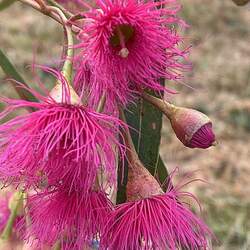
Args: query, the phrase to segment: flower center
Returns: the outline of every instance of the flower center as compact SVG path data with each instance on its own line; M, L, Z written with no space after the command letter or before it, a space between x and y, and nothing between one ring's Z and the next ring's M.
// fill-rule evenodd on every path
M119 25L114 29L112 37L110 38L110 42L112 46L119 49L119 53L117 54L123 58L127 58L129 54L129 51L127 47L128 43L133 39L134 34L134 30L130 25L126 24L122 24L120 25Z

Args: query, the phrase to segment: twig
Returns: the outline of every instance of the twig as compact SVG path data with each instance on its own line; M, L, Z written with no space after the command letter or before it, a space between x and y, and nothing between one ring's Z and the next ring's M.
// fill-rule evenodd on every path
M30 6L38 11L43 14L50 17L56 21L61 24L63 24L59 16L56 14L52 12L47 12L49 11L43 10L43 9L38 3L33 1L34 0L18 0L21 2Z
M55 1L53 0L47 0L47 2L53 6L54 6L62 10L66 17L71 19L71 18L75 15L73 14L61 5Z
M60 17L57 13L49 11L49 7L55 7L53 6L44 6L42 3L42 7L39 3L32 0L18 0L21 2L32 7L33 8L43 14L50 17L60 24L63 25L64 25ZM77 26L73 25L72 24L71 18L74 18L73 14L72 17L68 20L70 21L69 23L67 19L66 23L72 27L73 29L72 28L73 33L78 34L81 30L81 28ZM64 13L65 14L63 10L59 9ZM41 1L39 0L38 0L39 2Z

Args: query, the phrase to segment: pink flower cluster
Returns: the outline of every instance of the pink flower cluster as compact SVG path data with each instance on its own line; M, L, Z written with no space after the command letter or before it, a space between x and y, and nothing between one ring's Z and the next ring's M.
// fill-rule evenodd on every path
M90 101L91 105L95 105L103 92L107 92L107 99L111 107L116 105L117 102L124 105L133 98L134 93L148 88L149 89L160 91L166 89L159 82L160 78L176 81L182 77L181 70L188 68L183 62L188 51L179 49L178 45L182 42L181 36L177 34L175 29L173 29L173 25L177 25L182 26L186 24L176 16L180 6L175 1L155 2L149 1L145 2L141 1L129 0L110 1L97 1L97 7L85 13L86 19L84 23L83 31L79 34L80 43L77 47L83 49L76 59L76 67L77 71L74 84L79 93L84 91L90 94ZM165 4L165 8L157 8Z
M0 115L2 122L0 126L0 181L6 185L10 184L23 189L28 195L25 212L28 219L22 221L20 228L25 224L25 232L22 237L27 241L34 241L37 246L45 245L51 247L57 243L62 249L87 249L97 242L99 249L139 250L164 249L209 249L207 239L213 235L201 219L195 216L182 198L194 196L170 185L165 193L159 184L143 165L129 142L128 125L118 117L118 109L125 109L146 91L161 92L167 89L159 83L159 79L178 81L182 78L182 71L190 67L185 61L188 50L179 48L182 38L177 32L177 26L182 27L186 25L177 15L181 5L172 0L158 2L135 0L97 0L94 6L81 15L85 17L82 29L78 36L79 43L75 47L79 52L73 61L75 73L73 88L64 73L45 67L40 67L45 71L52 74L56 79L56 86L50 91L41 85L41 93L24 86L38 101L19 100L2 97L1 101L7 107ZM204 118L205 124L199 120L200 115L189 111L182 116L185 124L178 123L173 111L170 116L173 127L178 137L186 146L208 148L215 141L211 124ZM116 192L118 166L123 173L125 160L128 162L129 174L127 188L127 202L116 206L114 197ZM6 119L15 112L28 108L35 111L25 112L11 119ZM192 126L192 143L181 140L191 131Z
M27 202L28 211L27 215L30 219L31 224L27 227L25 239L36 239L36 243L53 246L57 241L61 241L63 249L81 249L84 244L88 244L98 235L108 213L111 209L111 204L105 193L108 186L116 184L116 165L118 153L123 160L125 147L119 142L120 128L123 124L119 119L93 110L79 103L73 104L72 95L73 91L62 74L46 67L41 68L55 75L60 83L59 87L55 87L61 94L61 101L57 103L58 95L53 89L47 96L27 88L40 102L35 102L5 98L0 99L8 106L1 114L2 119L19 109L30 107L36 111L18 116L0 125L1 140L0 145L0 180L7 185L11 184L22 188L29 192L35 190L36 194L30 196ZM98 181L104 173L108 184Z

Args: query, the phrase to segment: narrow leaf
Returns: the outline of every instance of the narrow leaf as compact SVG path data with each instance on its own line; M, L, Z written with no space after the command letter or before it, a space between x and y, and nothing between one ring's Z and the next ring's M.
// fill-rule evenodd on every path
M28 86L27 85L24 80L21 76L17 71L13 65L6 56L0 48L0 65L7 77L9 77L17 81L17 82L13 83L14 86L18 94L21 98L26 100L29 101L37 101L37 99L29 92L25 89L19 86L18 87L18 81L26 86Z
M129 125L136 129L131 131L131 135L139 157L145 166L150 172L153 176L154 175L162 182L164 181L167 175L166 168L161 164L162 162L159 155L159 148L161 139L162 117L162 113L150 104L143 100L139 100L138 106L131 106L128 112L126 112L126 118ZM159 175L159 171L162 175Z
M140 159L144 165L150 172L153 175L158 179L160 183L164 183L168 175L167 170L159 154L159 148L161 139L162 119L162 113L152 105L141 99L140 99L136 105L131 105L125 113L127 122L134 130L130 131L134 144ZM125 202L126 196L127 168L125 170L125 174L124 179L122 185L119 180L118 187L118 194L117 203ZM121 181L121 173L119 173L120 179Z

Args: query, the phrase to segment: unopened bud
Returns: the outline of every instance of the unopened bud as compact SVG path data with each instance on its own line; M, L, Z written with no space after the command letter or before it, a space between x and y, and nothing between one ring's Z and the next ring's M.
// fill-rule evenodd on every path
M215 144L215 136L212 129L212 123L208 117L204 114L196 110L192 109L184 108L180 107L176 107L175 111L170 117L170 121L173 129L178 139L186 146L192 148L201 148L205 149Z
M212 128L212 123L208 117L204 114L196 110L187 108L179 107L176 106L146 93L142 93L143 98L151 103L164 113L169 119L171 123L173 129L178 139L186 146L192 148L202 148L204 149L216 144L215 137Z

